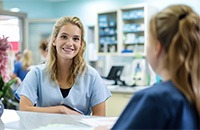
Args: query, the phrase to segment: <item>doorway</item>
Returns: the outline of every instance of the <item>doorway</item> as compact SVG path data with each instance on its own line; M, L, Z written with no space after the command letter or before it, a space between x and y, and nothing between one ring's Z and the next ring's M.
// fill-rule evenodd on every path
M27 15L25 13L13 12L2 10L0 10L0 37L4 36L7 37L8 37L8 41L12 44L12 51L16 52L22 50L24 50L28 46L26 42L26 21Z

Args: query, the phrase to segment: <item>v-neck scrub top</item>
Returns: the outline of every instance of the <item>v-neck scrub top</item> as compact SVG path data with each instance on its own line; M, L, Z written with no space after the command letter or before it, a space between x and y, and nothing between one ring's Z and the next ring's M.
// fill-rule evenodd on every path
M41 65L39 65L30 70L21 85L17 90L15 94L17 98L18 97L22 95L26 96L29 100L30 99L33 104L36 104L36 106L43 107L62 105L68 106L72 108L85 115L90 115L92 111L92 107L98 104L107 100L111 95L103 80L95 69L88 65L87 65L85 70L81 75L79 74L69 93L67 97L63 98L60 88L57 82L50 79L50 74L46 71L45 64Z

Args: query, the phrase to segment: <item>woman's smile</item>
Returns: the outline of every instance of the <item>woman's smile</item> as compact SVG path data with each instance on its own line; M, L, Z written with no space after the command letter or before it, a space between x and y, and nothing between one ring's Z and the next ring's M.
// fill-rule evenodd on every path
M66 52L68 53L73 52L74 52L74 49L70 47L63 47L62 49Z

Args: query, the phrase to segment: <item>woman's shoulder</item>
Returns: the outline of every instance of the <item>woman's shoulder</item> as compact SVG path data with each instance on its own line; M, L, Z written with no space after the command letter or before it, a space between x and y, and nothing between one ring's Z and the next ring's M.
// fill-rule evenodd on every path
M133 95L133 101L142 102L146 102L143 104L149 104L150 102L152 107L153 105L159 108L164 112L167 117L170 117L170 119L176 119L177 122L181 122L183 121L182 118L188 119L189 120L193 123L189 123L189 124L193 124L195 118L196 120L196 111L193 106L187 99L181 91L174 85L172 81L168 81L164 82L158 83L147 89L141 91L137 93L135 98L135 100Z
M39 65L35 65L30 67L30 71L35 72L44 72L45 68L45 64L41 64Z
M99 74L96 69L91 66L88 64L87 64L85 69L84 74L89 75L90 75L94 76L99 75Z
M173 93L180 93L179 91L171 81L165 81L167 82L162 82L153 84L152 86L137 93L140 94L145 94L151 96L162 96L163 98L163 94L167 95L171 95Z
M140 97L146 98L150 98L156 101L156 102L160 102L161 104L161 102L169 105L176 104L178 105L180 103L187 102L187 99L185 97L172 82L173 81L165 81L167 82L163 82L157 83L152 86L137 93L135 94L138 95Z

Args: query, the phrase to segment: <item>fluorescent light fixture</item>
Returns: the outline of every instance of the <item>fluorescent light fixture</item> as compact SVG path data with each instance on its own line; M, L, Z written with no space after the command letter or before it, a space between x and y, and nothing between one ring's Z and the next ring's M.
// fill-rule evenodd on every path
M15 12L19 12L21 10L18 8L11 8L10 11Z

